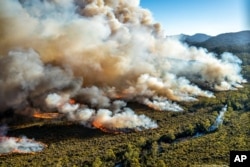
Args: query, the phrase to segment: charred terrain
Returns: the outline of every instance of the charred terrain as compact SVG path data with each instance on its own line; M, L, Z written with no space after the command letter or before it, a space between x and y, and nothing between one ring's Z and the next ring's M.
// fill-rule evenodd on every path
M43 0L33 1L21 0L17 1L0 1L0 68L0 166L114 166L118 167L129 166L194 166L215 165L228 166L230 150L250 150L250 83L250 65L249 61L250 53L249 31L236 33L222 34L219 38L202 35L203 41L197 42L198 34L195 42L181 41L171 37L164 38L160 25L155 23L149 11L140 7L139 1L124 1L102 0L98 1L72 0L59 1L55 0ZM23 24L29 21L29 25ZM217 42L223 38L223 42Z

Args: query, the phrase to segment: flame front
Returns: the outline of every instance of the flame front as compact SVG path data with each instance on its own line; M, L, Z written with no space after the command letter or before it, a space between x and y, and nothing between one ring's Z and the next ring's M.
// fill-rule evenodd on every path
M99 129L104 132L109 132L109 130L104 127L100 122L95 120L95 122L94 120L92 124L95 128Z
M117 131L119 130L105 128L102 124L102 123L96 120L92 122L92 124L95 128L99 129L104 132L108 133L119 134L123 132L121 131Z
M33 115L34 118L49 119L56 119L60 117L60 114L58 113L52 113L54 112L49 113L45 113L35 112Z

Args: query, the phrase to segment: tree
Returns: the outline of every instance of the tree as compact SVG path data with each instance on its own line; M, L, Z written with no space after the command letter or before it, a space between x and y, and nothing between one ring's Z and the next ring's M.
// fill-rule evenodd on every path
M92 164L92 167L100 167L102 164L102 162L100 158L98 157L97 156Z
M129 166L134 166L138 167L140 166L139 159L139 150L136 146L129 144L128 143L126 151L124 155L126 160L125 165L126 167L126 165Z
M159 160L157 163L157 167L166 167L166 165L164 161L163 160Z
M108 160L114 160L116 157L112 149L108 149L106 152L105 159Z
M158 152L158 148L159 150L158 146L159 147L157 142L155 140L152 144L151 152L153 157L156 157Z

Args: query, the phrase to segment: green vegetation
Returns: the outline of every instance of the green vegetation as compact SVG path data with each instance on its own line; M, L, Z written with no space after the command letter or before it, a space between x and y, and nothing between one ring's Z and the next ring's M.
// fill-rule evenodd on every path
M216 93L217 98L211 99L201 98L200 101L186 104L186 111L181 113L163 112L154 111L138 104L129 104L139 113L144 113L149 116L158 121L159 127L158 129L136 132L125 134L109 134L96 130L84 128L83 126L70 123L61 122L55 123L47 123L16 129L9 132L9 136L15 136L26 135L30 138L34 138L49 145L43 152L34 154L20 155L22 154L9 155L0 157L0 166L98 166L113 166L117 163L125 164L127 166L180 166L210 164L221 164L226 165L229 161L229 150L250 150L249 139L250 119L249 104L249 96L250 86L248 83L244 88L238 91L220 92ZM206 134L200 137L191 137L197 131L206 132L209 126L212 125L224 103L229 105L229 111L225 113L225 117L224 124L216 132Z
M199 100L191 103L181 103L186 111L177 113L173 112L163 112L155 111L144 106L134 103L129 104L137 113L144 114L157 121L159 128L150 130L120 134L108 134L96 129L89 129L77 124L68 122L41 122L33 123L29 126L17 126L9 131L8 136L16 136L25 135L30 138L46 143L48 146L43 152L34 154L12 154L4 156L0 156L0 166L8 167L9 166L38 166L87 166L100 167L120 165L138 167L142 166L163 167L210 165L214 164L219 165L229 165L229 154L230 150L250 150L250 89L250 84L246 83L243 88L237 91L215 92L216 98L199 98ZM221 109L226 103L228 106L228 110L225 114L224 123L214 132L208 132L208 128L213 124ZM250 67L249 62L244 61L243 72L245 78L250 79ZM240 57L247 60L249 53L238 53ZM197 132L203 133L205 135L194 137Z

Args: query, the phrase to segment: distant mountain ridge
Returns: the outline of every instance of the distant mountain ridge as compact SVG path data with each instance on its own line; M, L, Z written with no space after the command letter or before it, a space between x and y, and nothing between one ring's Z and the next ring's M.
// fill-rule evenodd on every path
M220 34L216 36L211 36L204 34L196 34L191 36L183 34L181 34L179 39L183 42L188 43L186 44L196 46L198 47L202 47L206 48L211 51L218 51L222 50L222 47L225 50L231 51L240 50L248 52L250 51L250 30L246 30L246 31L235 32L231 33L226 33Z
M189 43L198 43L203 42L209 39L210 38L212 37L206 34L198 33L196 34L191 36L189 35L182 34L181 40L186 42Z
M242 32L230 33L226 33L218 35L214 37L212 37L208 39L207 40L202 42L201 45L207 48L223 47L230 46L240 46L248 44L250 44L250 31L240 31Z

